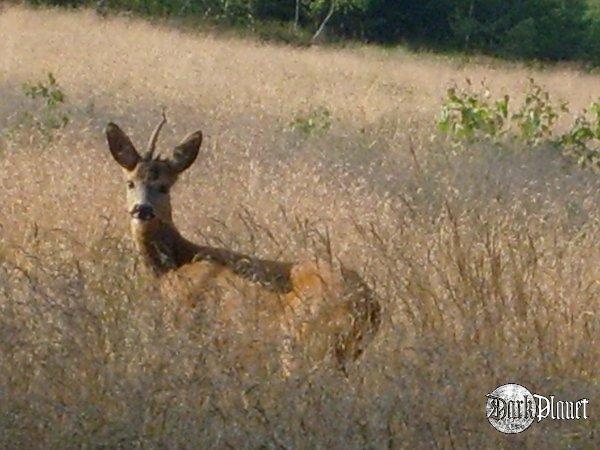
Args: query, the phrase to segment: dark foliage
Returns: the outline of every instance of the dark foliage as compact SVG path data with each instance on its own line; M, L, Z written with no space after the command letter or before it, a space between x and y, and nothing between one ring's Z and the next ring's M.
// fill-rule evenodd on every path
M551 60L581 60L596 63L600 63L600 7L595 0L335 0L297 0L264 0L24 0L29 3L65 6L94 5L117 10L129 10L151 16L197 16L231 24L258 28L263 36L268 29L278 29L266 24L264 30L260 30L262 22L277 22L291 25L296 19L296 6L299 12L297 25L306 30L316 30L327 15L333 1L335 9L327 24L329 36L381 43L394 43L401 42L443 50L473 51L512 58L531 58Z

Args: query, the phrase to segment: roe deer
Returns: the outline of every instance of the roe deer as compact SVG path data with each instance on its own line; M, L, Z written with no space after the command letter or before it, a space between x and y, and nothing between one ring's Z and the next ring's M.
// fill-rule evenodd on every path
M199 130L187 136L174 150L170 159L154 156L158 135L166 120L163 112L163 118L152 134L146 152L140 155L126 134L115 123L109 123L105 129L111 155L124 169L127 191L127 206L131 221L131 230L135 244L145 263L160 280L167 297L186 307L207 307L207 303L218 303L221 321L233 320L250 297L262 297L260 306L271 310L277 324L265 325L283 331L275 339L283 346L282 353L289 352L289 344L316 347L308 349L309 354L323 360L328 353L333 356L338 367L345 371L347 363L357 358L372 339L380 325L380 306L372 292L356 273L342 267L338 274L328 263L310 261L295 263L263 260L221 248L197 245L184 238L174 225L169 192L180 174L196 161L202 141L202 134ZM285 371L289 371L291 366L287 356L281 356ZM217 288L220 294L210 297L206 293Z

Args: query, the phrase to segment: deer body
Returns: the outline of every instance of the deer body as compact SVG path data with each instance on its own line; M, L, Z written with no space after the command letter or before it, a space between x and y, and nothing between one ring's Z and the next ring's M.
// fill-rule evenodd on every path
M139 154L127 136L117 125L110 123L105 131L113 158L124 168L127 187L128 211L131 217L131 230L134 242L145 264L160 279L162 294L186 315L190 315L190 309L197 309L222 324L243 326L249 316L261 317L265 338L281 342L283 366L286 370L290 369L290 338L294 344L309 345L308 353L321 360L330 352L342 368L358 356L377 331L379 324L379 305L372 293L356 273L344 268L337 274L328 263L311 261L292 263L259 259L225 249L198 245L189 241L180 234L173 222L169 191L180 173L189 167L197 157L202 140L201 132L192 133L175 149L170 159L154 157L154 150L159 132L166 120L163 115L163 120L155 130L150 140L148 150L143 156Z

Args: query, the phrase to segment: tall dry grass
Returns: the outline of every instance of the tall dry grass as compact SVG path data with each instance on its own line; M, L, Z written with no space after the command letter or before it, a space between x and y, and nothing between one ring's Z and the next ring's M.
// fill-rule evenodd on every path
M456 153L432 137L434 119L446 87L467 77L518 97L531 74L554 95L580 108L596 97L600 78L560 66L535 73L525 67L484 60L476 62L368 48L334 49L295 49L202 34L190 34L128 18L101 19L86 11L31 10L11 7L0 12L0 414L0 445L5 448L238 448L592 448L600 446L596 404L600 399L599 299L600 179L571 165L550 148L499 150L481 145ZM343 262L360 270L382 300L384 320L376 340L345 378L322 363L286 379L269 363L255 371L240 365L239 355L260 333L260 323L231 346L214 345L220 330L200 319L194 333L169 330L163 320L167 312L150 279L139 274L128 234L120 172L109 156L101 130L109 119L121 124L138 143L143 143L164 105L171 121L162 141L165 150L190 130L202 128L207 136L202 156L174 191L175 220L187 237L266 257L289 259L326 251L323 237L329 229L333 251ZM485 395L500 384L518 381L538 393L569 399L590 398L591 420L568 423L542 422L521 435L506 437L491 429L484 415ZM43 79L50 70L66 92L71 124L47 138L22 117L36 106L21 93L21 83ZM311 136L292 130L289 123L317 108L328 108L334 121L328 133Z

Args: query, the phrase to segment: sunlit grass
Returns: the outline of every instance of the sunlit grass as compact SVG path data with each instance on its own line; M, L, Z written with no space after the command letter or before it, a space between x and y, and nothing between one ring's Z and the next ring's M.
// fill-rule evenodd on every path
M496 62L461 63L437 57L369 49L302 49L184 33L126 18L99 19L91 13L9 8L0 14L0 446L8 448L122 447L169 448L247 447L324 448L540 448L592 448L599 445L593 404L600 398L599 293L600 181L595 174L578 169L550 148L497 149L475 145L457 153L433 138L436 115L448 84L468 77L516 97L523 95L530 69ZM174 190L175 221L188 238L265 257L291 260L328 252L321 238L329 232L334 255L361 272L382 300L383 321L379 335L345 378L324 362L285 379L277 369L276 355L261 347L266 357L252 367L241 358L261 332L260 324L224 343L221 329L199 317L192 332L168 326L169 307L157 293L152 280L141 271L128 236L120 169L111 159L101 132L108 120L116 121L142 145L165 105L170 120L159 147L166 151L188 132L201 128L207 137L200 158ZM524 434L507 438L491 428L484 417L485 395L506 382L518 382L539 393L570 399L589 398L592 418L586 422L536 424ZM70 123L48 138L20 118L32 108L20 85L42 79L51 71L65 91ZM589 104L600 86L600 78L561 66L533 74L555 97L570 101L575 110ZM314 112L327 110L330 123L315 134L290 125Z

